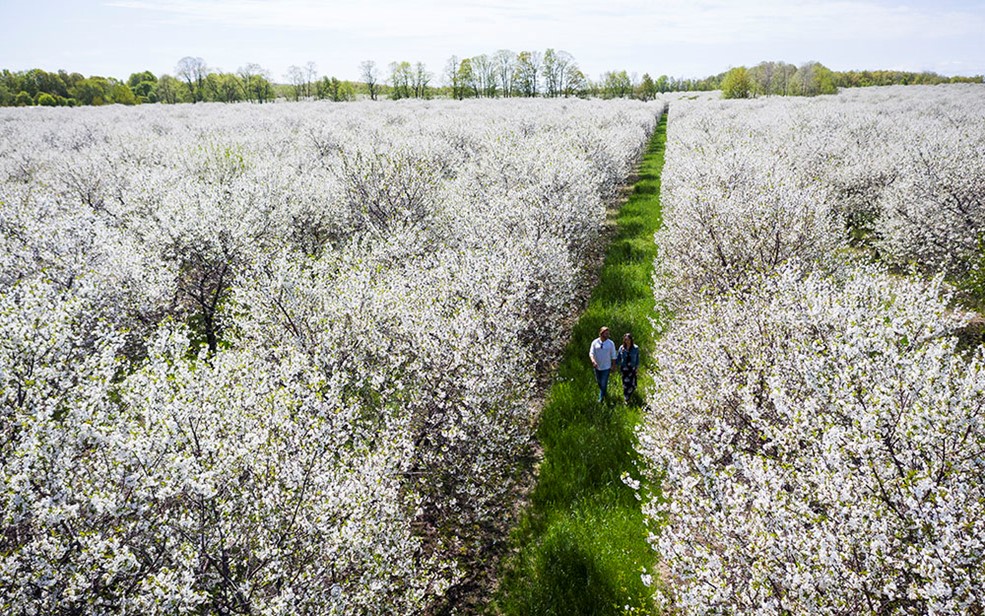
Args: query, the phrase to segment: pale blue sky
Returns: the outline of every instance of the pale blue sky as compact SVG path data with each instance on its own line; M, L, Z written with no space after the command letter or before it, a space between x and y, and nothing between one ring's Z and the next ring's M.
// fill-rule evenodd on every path
M64 70L122 78L141 70L171 73L182 56L200 56L212 67L230 71L251 62L259 63L281 82L289 66L314 62L320 74L355 80L360 62L371 58L383 69L393 60L422 61L439 76L449 55L472 56L505 48L514 51L553 48L570 52L587 75L596 80L604 70L623 69L641 74L701 77L766 59L798 63L815 59L836 70L881 68L969 75L985 73L985 0L595 0L403 1L225 0L0 0L0 68Z

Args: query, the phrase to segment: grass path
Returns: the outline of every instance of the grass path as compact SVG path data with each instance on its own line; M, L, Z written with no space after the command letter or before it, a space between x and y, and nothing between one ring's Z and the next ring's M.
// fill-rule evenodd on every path
M616 224L598 284L573 333L541 417L538 435L544 454L530 506L512 539L517 552L509 557L499 591L487 609L494 614L563 616L625 613L625 605L642 613L651 613L650 591L641 582L642 569L652 567L654 556L646 541L647 532L637 499L620 478L625 471L635 475L634 428L640 419L639 400L629 406L622 404L622 385L617 369L613 370L606 404L597 403L597 390L587 351L600 326L608 325L618 346L624 332L632 332L641 350L640 388L646 390L650 383L651 319L655 314L650 274L657 249L652 238L660 223L660 175L663 164L667 114L663 115L639 169L639 178L627 202L619 209Z

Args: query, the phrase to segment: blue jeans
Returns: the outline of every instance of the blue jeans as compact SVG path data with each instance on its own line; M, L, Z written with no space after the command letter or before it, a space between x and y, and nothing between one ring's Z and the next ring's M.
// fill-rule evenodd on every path
M604 370L594 369L596 379L600 390L599 399L600 403L605 397L610 373L609 369Z

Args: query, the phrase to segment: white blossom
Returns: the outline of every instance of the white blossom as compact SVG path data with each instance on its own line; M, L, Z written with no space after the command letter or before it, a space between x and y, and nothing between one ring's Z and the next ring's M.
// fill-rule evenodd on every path
M410 614L441 610L455 585L472 579L492 543L505 539L522 459L528 455L536 416L532 405L534 372L556 359L605 220L605 207L645 147L663 106L656 104L565 100L211 106L0 111L0 500L0 610L25 614L106 613Z
M638 436L646 470L661 489L643 504L654 530L650 540L667 569L660 604L687 613L971 613L985 605L983 570L985 555L985 474L985 358L981 347L965 348L959 340L972 315L957 310L942 277L962 275L973 260L978 225L974 184L981 176L981 88L879 89L811 100L673 103L664 196L667 227L658 234L657 296L674 314L655 353L659 371ZM884 260L895 265L915 260L936 279L902 278L879 266L862 264L851 247L860 240L878 248ZM968 206L969 217L955 220L952 198Z

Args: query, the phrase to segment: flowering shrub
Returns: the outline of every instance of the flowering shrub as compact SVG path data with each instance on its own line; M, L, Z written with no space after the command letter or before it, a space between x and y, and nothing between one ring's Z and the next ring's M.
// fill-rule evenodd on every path
M838 280L789 268L761 282L752 296L726 295L701 305L680 318L661 343L658 361L662 368L640 445L659 470L665 501L653 500L644 508L653 519L667 520L652 540L671 571L669 598L688 614L731 608L744 613L882 613L886 611L960 613L983 604L985 514L981 460L985 454L985 365L980 351L969 362L955 353L956 338L951 334L968 317L950 312L938 284L904 282L868 268L845 271Z
M23 614L80 613L418 613L434 608L467 582L509 518L519 465L532 437L532 367L559 352L562 332L604 221L604 206L643 149L662 107L631 102L479 101L277 106L4 111L0 117L0 359L0 608Z
M945 116L926 119L926 139L909 145L906 158L900 165L900 177L883 194L877 229L880 235L878 245L894 263L915 264L927 271L943 271L959 281L967 276L981 253L980 248L985 232L985 130L968 130L968 126L982 126L985 122L985 115L979 102L977 113L952 118Z
M747 286L749 275L771 272L794 257L808 262L823 258L839 245L840 231L834 223L831 190L800 175L795 152L790 153L775 139L773 123L766 123L761 109L720 109L722 102L713 105L673 107L663 177L664 226L656 236L663 256L657 261L658 294L672 302L686 302L696 297L710 296ZM729 120L719 119L720 126L710 126L711 118L721 118L727 111Z

